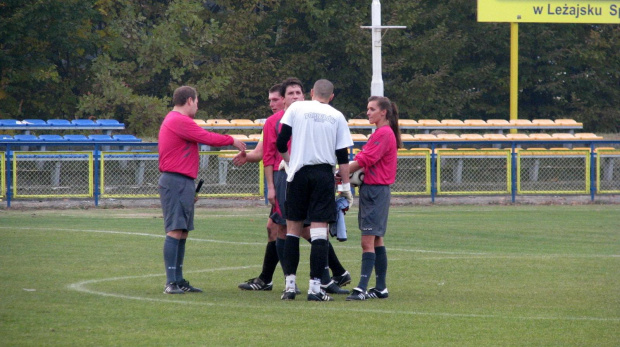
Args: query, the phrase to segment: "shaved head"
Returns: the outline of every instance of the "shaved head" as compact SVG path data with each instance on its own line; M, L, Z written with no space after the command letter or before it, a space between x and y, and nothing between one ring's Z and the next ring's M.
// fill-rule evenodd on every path
M333 93L334 88L333 84L329 81L325 79L321 79L316 81L313 88L313 92L315 96L316 97L320 99L327 100L329 100Z

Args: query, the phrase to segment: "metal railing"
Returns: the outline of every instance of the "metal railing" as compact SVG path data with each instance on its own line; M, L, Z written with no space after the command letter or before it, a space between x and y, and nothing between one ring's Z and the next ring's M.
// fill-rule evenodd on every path
M392 188L392 194L430 196L432 203L437 196L474 195L510 195L514 203L517 195L546 194L590 194L591 200L598 194L620 194L620 141L590 141L568 141L559 149L557 141L469 141L457 142L453 141L405 142L408 149L399 150L397 179ZM45 150L35 150L40 143L23 143L15 144L0 143L0 197L5 198L9 207L12 199L45 198L93 198L96 206L101 198L158 198L157 183L159 177L157 143L60 143L46 146ZM201 197L224 197L263 196L265 191L262 163L249 163L239 168L230 163L236 151L228 150L213 151L203 146L200 156L199 178L206 180ZM357 142L351 151L351 159L365 142Z

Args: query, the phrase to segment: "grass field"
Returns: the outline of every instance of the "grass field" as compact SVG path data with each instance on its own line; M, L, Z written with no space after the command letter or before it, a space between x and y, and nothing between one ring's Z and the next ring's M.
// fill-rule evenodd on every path
M334 302L305 302L305 295L290 303L278 299L284 283L280 267L276 272L273 292L241 292L236 284L259 274L266 238L264 228L268 208L197 210L196 226L188 242L185 265L186 278L206 291L202 294L162 295L165 278L162 259L163 233L159 209L0 210L0 262L1 266L0 337L1 346L87 345L100 346L236 346L245 345L272 346L620 346L620 205L538 206L457 206L392 207L386 242L389 260L388 279L389 299L346 303L344 296L336 296ZM358 283L361 254L355 207L347 216L349 241L333 244L342 261ZM309 246L303 244L298 282L302 290L307 290Z

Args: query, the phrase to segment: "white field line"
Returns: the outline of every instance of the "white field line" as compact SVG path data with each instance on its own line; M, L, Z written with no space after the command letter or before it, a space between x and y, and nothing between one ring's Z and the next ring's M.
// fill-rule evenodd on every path
M425 316L437 316L455 318L504 319L519 320L545 320L578 321L620 322L620 318L582 317L556 317L534 316L530 317L522 316L511 316L475 314L464 314L441 312L428 312L393 310L349 308L333 308L322 306L314 308L310 307L311 310L327 310L340 312L344 311L364 313L412 315ZM244 304L201 302L189 302L181 300L143 297L111 293L89 289L88 285L105 282L120 281L140 278L163 277L165 274L149 274L147 275L115 277L82 281L68 285L69 289L89 294L117 298L143 301L208 306L235 307L247 308L251 306ZM53 231L87 232L163 238L165 235L104 230L90 230L55 228L19 228L22 230ZM499 257L514 258L510 256L495 256L490 254L474 253L440 252L419 250L419 252L428 253L444 253L467 256L482 256L486 259ZM190 273L224 271L240 270L250 268L259 267L259 265L252 266L228 267L213 269L208 269L186 272ZM253 243L233 242L199 239L192 239L196 241L215 242L246 245L264 245L264 243ZM435 257L428 260L461 259L463 257ZM416 252L416 250L399 249L403 251ZM299 306L292 306L291 309L299 310ZM12 228L0 226L0 229L12 229ZM262 309L260 305L253 308ZM612 255L617 258L620 255Z
M428 312L397 310L368 309L358 308L327 307L321 304L320 307L304 307L305 309L325 311L381 314L392 315L431 316L455 318L495 319L516 320L546 320L569 321L587 321L610 322L620 322L620 318L585 317L581 317L527 316L511 316L487 314L465 314L442 312ZM68 285L69 289L84 293L108 297L141 301L194 305L199 306L209 306L230 307L264 309L263 306L229 303L199 302L170 299L144 297L110 293L88 289L87 285L95 284L104 282L123 281L133 279L159 277L163 277L163 274L148 274L148 275L114 277L102 279L82 281ZM215 271L231 271L259 267L259 265L253 266L227 267L222 268L188 271L188 273L217 272ZM298 311L301 307L292 305L284 308Z
M497 259L506 258L510 259L519 258L540 258L544 259L563 258L620 258L620 254L604 255L590 254L530 254L524 254L518 255L472 252L450 251L425 250L419 249L394 248L388 246L388 251L430 254L439 254L452 255L457 257L421 258L418 259L425 260L462 259L460 256L490 259ZM156 234L108 230L73 229L67 228L41 227L20 227L19 230L46 231L59 231L76 232L95 233L112 234L132 236L142 236L158 238L165 238L166 235L162 232L161 234ZM247 245L264 246L265 242L249 242L229 241L195 238L188 239L195 242L204 242L237 245ZM337 248L350 249L360 249L360 246L346 246L339 243L332 243L338 245ZM8 227L0 226L0 230L5 229L15 229L12 227ZM308 246L304 242L301 246Z

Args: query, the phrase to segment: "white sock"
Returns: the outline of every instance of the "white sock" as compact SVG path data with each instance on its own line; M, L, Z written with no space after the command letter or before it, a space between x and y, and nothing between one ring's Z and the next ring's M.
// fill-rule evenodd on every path
M287 275L285 279L285 289L286 291L291 290L295 290L296 284L296 275Z
M319 293L321 289L320 287L321 283L322 282L318 279L310 279L309 284L309 294L310 292L315 293Z

